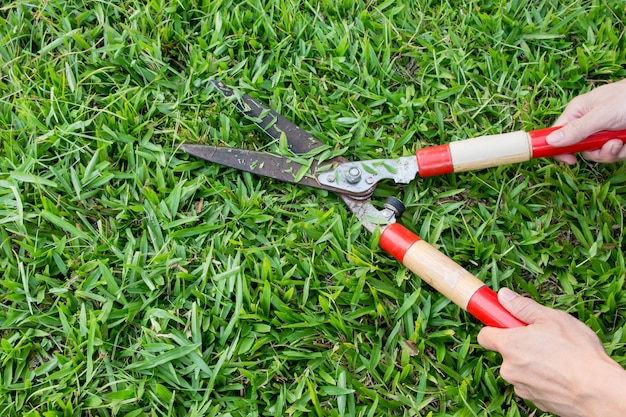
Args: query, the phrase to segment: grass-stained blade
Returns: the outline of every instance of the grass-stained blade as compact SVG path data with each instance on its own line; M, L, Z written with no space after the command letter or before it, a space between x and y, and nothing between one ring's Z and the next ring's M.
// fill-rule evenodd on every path
M213 84L225 98L233 99L235 105L240 112L250 119L262 130L273 139L277 141L281 141L281 135L284 134L287 140L288 149L296 155L303 155L314 151L318 148L324 147L324 144L317 139L312 135L265 105L246 94L239 94L232 88L220 81L212 81Z
M343 192L329 185L319 184L314 174L318 167L316 160L311 160L310 167L290 159L276 155L262 152L215 146L191 144L183 144L180 148L194 156L209 161L240 170L286 182L337 192Z

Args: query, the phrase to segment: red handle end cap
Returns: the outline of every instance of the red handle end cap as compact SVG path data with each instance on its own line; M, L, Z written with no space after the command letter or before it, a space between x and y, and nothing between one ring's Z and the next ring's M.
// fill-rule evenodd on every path
M420 239L419 237L403 226L397 223L393 223L385 228L381 236L379 244L381 248L391 255L402 264L405 254L414 243Z

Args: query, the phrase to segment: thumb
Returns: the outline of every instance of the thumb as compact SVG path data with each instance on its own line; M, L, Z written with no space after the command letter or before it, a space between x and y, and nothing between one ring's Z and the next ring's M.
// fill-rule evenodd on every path
M563 125L560 129L553 132L546 138L548 144L555 147L572 145L581 141L592 134L602 130L606 123L601 123L601 118L597 111L592 111L589 112L578 118L574 118Z
M510 312L515 317L528 324L532 324L539 320L544 315L546 308L533 300L519 295L508 288L501 288L498 293L498 300L502 306Z

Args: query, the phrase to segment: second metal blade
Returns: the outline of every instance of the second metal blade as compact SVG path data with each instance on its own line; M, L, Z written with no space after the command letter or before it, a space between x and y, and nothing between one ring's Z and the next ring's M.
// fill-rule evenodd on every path
M224 97L234 99L234 103L238 110L247 117L253 120L256 125L269 136L277 141L281 139L281 134L285 135L287 140L289 149L296 155L306 154L319 148L323 148L325 145L309 133L303 130L298 126L275 111L246 94L237 95L233 89L220 81L212 81L213 85L217 88Z

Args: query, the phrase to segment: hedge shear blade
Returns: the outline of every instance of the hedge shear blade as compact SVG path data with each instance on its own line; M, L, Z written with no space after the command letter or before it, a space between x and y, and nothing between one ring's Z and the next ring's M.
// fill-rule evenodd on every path
M316 177L316 173L334 169L350 161L340 156L321 161L314 158L303 160L302 155L316 156L330 148L316 138L262 103L245 94L239 94L233 89L220 81L213 81L213 84L224 97L231 100L235 106L244 116L252 121L272 139L278 143L283 140L287 140L287 146L293 157L284 156L263 152L215 146L186 144L182 145L182 149L195 156L206 160L237 169L287 182L348 194L354 199L365 199L371 195L375 189L376 183L361 187L357 190L346 190L334 184L334 180L320 182Z
M321 184L315 177L306 174L310 171L315 172L318 168L318 164L313 160L308 166L301 163L294 159L289 159L284 157L263 152L254 151L216 146L189 144L185 144L180 147L188 153L192 155L208 161L218 163L225 166L287 182L338 192L343 191L331 185ZM306 171L303 176L302 170Z
M392 178L408 164L410 171L409 176L418 174L416 168L405 158L391 168L383 165L394 162L373 162L371 167L357 166L358 170L344 157L334 157L324 161L314 163L298 160L297 156L314 154L319 150L328 149L321 142L305 131L248 95L238 93L220 81L213 83L226 99L231 99L236 107L274 140L286 140L294 158L260 152L214 146L185 144L180 147L192 155L216 163L280 180L336 192L369 231L373 232L378 228L381 233L379 246L456 304L469 312L486 325L500 327L516 327L525 325L499 304L496 294L477 278L396 221L404 208L398 199L389 200L381 210L377 209L369 200L378 182L384 175L375 176L373 170L387 171ZM341 180L331 181L329 172L337 171L342 166L349 166L345 173L332 175L342 175ZM356 190L344 185L360 183L362 179L366 185ZM325 178L326 184L320 181L321 176ZM410 181L405 176L401 181ZM366 175L373 176L370 181Z

